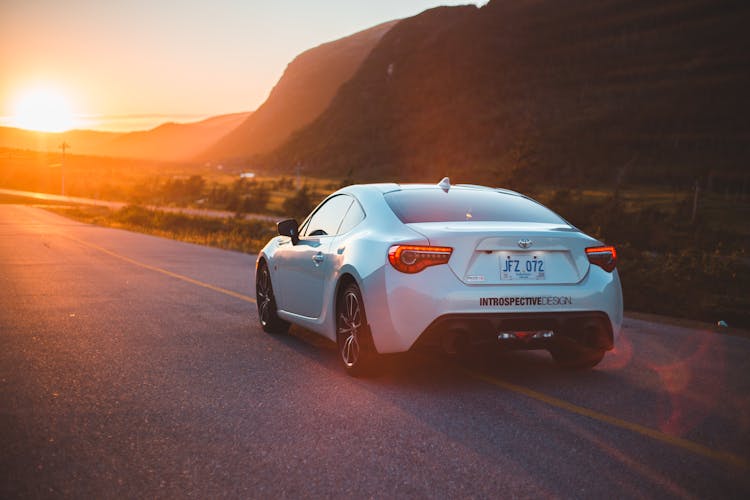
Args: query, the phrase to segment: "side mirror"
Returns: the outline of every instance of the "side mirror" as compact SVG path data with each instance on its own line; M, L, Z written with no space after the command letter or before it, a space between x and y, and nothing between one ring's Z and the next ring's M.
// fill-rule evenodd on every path
M299 229L297 221L294 219L287 219L281 221L277 223L277 229L279 234L283 236L287 236L291 238L292 244L295 245L299 242Z

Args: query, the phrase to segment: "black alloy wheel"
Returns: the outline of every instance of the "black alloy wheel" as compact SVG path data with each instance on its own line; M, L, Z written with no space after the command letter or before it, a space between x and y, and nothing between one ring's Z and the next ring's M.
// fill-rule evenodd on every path
M338 348L341 360L348 374L355 376L371 375L375 368L379 356L374 346L367 323L364 305L359 288L355 283L348 284L339 296L337 303L336 330Z
M263 330L268 333L280 334L288 332L290 324L278 317L275 299L269 271L265 261L260 262L256 275L256 300L257 304L259 321Z

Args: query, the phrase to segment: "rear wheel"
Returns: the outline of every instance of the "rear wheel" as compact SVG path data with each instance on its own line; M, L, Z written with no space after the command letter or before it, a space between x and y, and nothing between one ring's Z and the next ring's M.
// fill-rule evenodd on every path
M573 369L587 369L592 368L601 362L607 349L607 345L611 343L611 337L600 322L590 321L578 326L578 331L570 337L565 336L559 337L550 350L551 355L558 365L564 368Z
M570 341L550 349L550 353L555 362L560 366L567 369L578 369L580 370L593 368L601 362L605 354L605 350L594 347L587 346L574 341Z
M374 373L379 356L375 348L367 323L363 301L359 288L355 283L348 284L339 296L337 303L336 330L339 355L347 373L353 376L362 376Z
M288 332L290 324L278 317L275 299L269 271L265 261L260 262L256 275L256 299L258 310L258 315L261 326L264 331L269 333L280 334Z

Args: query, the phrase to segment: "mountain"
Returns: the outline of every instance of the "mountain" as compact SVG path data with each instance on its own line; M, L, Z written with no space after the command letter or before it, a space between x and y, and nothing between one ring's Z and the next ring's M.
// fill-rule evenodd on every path
M150 130L125 133L105 132L86 130L74 130L58 133L39 132L9 127L0 127L0 147L41 151L57 151L63 142L69 143L72 154L168 161L182 161L189 160L246 120L252 114L245 112L217 116L193 123L165 123Z
M244 122L252 114L245 112L216 116L198 122L181 124L177 123L166 123L147 131L132 132L120 135L107 144L102 153L108 156L121 157L131 157L145 159L168 161L179 161L190 160Z
M39 132L10 127L0 127L0 148L4 148L39 151L58 151L58 147L64 142L75 147L70 151L82 154L86 154L100 149L120 135L119 133L84 130L74 130L62 133Z
M692 183L695 177L720 173L743 176L750 153L750 38L746 33L750 19L750 2L722 0L581 0L572 3L553 0L493 0L481 8L472 6L436 8L398 23L382 37L349 81L342 85L325 112L261 161L275 169L289 169L301 161L306 173L362 179L438 179L445 175L489 183L614 182L624 177L635 180Z
M328 105L342 83L350 78L383 35L398 22L392 21L335 41L323 44L300 54L291 62L265 102L237 128L200 156L205 159L220 159L245 158L256 154L269 152L287 139L291 133L314 120Z

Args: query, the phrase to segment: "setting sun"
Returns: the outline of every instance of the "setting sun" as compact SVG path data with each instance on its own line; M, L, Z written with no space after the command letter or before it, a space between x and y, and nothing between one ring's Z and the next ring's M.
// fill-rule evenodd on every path
M13 126L25 129L47 132L59 132L71 129L74 125L74 117L68 101L63 95L55 90L47 88L35 88L20 95L15 103L12 122Z

